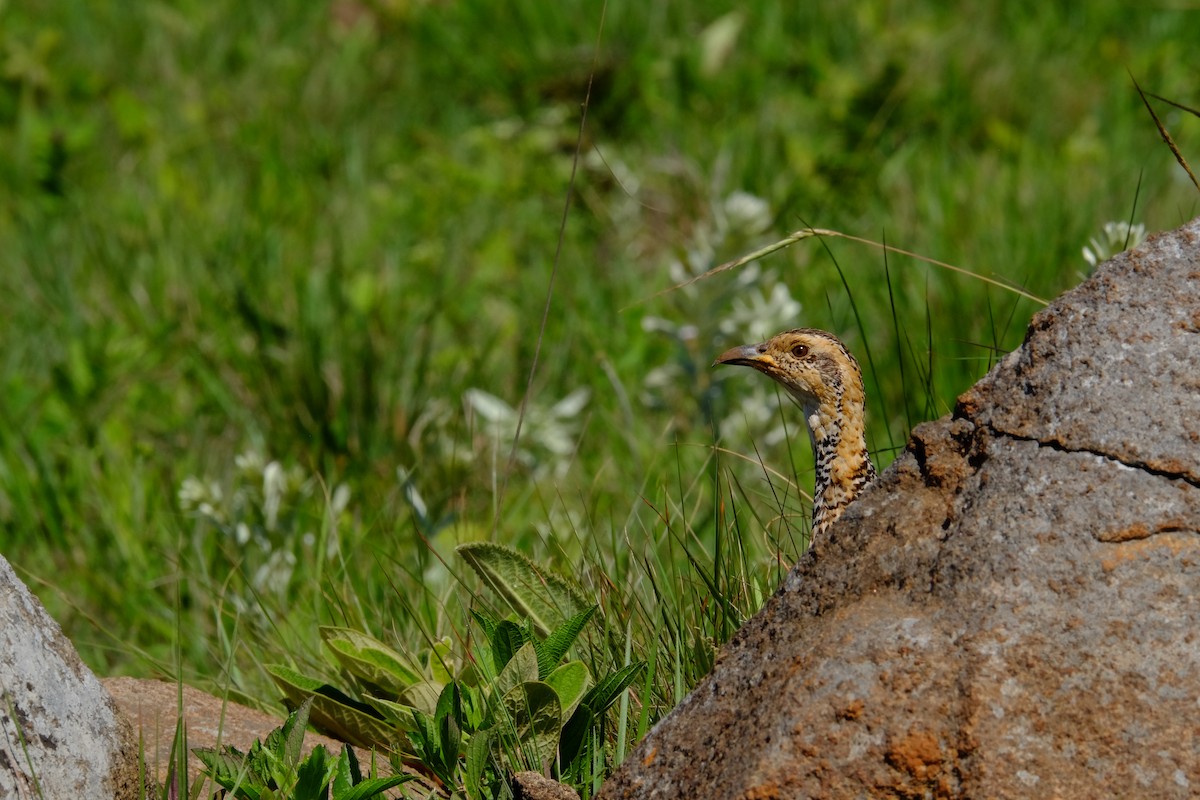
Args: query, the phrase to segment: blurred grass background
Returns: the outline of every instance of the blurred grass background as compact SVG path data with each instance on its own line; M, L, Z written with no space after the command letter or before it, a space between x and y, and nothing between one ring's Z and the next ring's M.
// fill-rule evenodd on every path
M1053 298L1088 272L1080 251L1108 220L1134 220L1152 231L1176 227L1197 213L1197 196L1159 137L1131 83L1195 107L1200 12L1184 4L980 2L967 14L946 3L625 2L575 2L523 4L406 0L0 3L0 547L99 673L166 674L273 703L263 660L320 665L317 622L356 625L412 650L466 630L455 542L493 538L577 579L639 653L671 651L653 719L707 669L712 649L764 600L805 544L800 491L811 488L811 460L794 410L755 376L708 370L712 356L768 324L819 326L840 334L865 364L876 462L887 465L914 423L939 415L1003 353L1017 346L1036 303L983 283L846 241L804 242L759 265L656 297L671 284L809 224L881 240ZM516 468L506 479L514 416L531 369L588 84L592 93L557 281ZM1198 136L1196 119L1163 105L1158 111L1186 152Z

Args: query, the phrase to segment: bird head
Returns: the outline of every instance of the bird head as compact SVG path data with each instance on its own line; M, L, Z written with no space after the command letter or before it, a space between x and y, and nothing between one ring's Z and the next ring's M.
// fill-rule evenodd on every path
M762 343L734 347L719 356L713 364L732 364L752 367L780 383L799 403L807 417L820 409L836 409L845 401L862 403L864 396L861 373L857 362L837 337L817 329L795 329L781 333Z

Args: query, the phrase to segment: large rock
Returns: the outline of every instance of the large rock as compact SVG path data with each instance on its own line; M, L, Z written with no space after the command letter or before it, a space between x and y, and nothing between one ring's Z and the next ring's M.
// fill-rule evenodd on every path
M82 661L57 624L15 574L7 561L0 555L0 798L140 798L138 744L130 723L120 715L111 697Z
M1188 797L1200 794L1200 224L1199 220L1109 261L1096 275L1034 317L1024 344L961 398L954 416L914 429L908 448L791 573L781 589L724 650L713 673L646 738L599 794L603 798L996 797Z

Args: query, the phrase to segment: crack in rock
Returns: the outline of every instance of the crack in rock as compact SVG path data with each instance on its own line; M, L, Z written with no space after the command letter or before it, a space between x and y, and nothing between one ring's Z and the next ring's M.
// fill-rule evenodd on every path
M1006 438L1019 441L1029 441L1061 453L1091 455L1133 470L1139 471L1157 477L1173 480L1178 480L1200 489L1200 480L1186 473L1171 471L1154 467L1144 462L1132 459L1126 459L1112 453L1100 451L1084 447L1072 447L1058 439L1034 437L1000 429L991 424L976 422L972 420L973 424L983 428L991 435L997 438Z

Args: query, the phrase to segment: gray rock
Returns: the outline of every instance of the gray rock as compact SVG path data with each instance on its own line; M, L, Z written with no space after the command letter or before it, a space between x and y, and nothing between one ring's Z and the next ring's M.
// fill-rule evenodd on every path
M790 574L784 586L723 651L712 674L640 744L598 795L602 798L996 797L1190 797L1200 793L1200 421L1200 229L1200 219L1103 265L1095 276L1036 316L1023 346L962 397L953 417L915 428L907 449Z
M140 798L138 746L131 724L120 715L111 697L82 661L57 624L15 574L7 561L0 557L0 715L0 798Z
M1093 452L1135 466L1200 482L1200 290L1200 228L1194 223L1113 259L1081 286L1067 293L1032 320L1024 345L960 399L958 413L1003 435L1032 439L1065 450Z

